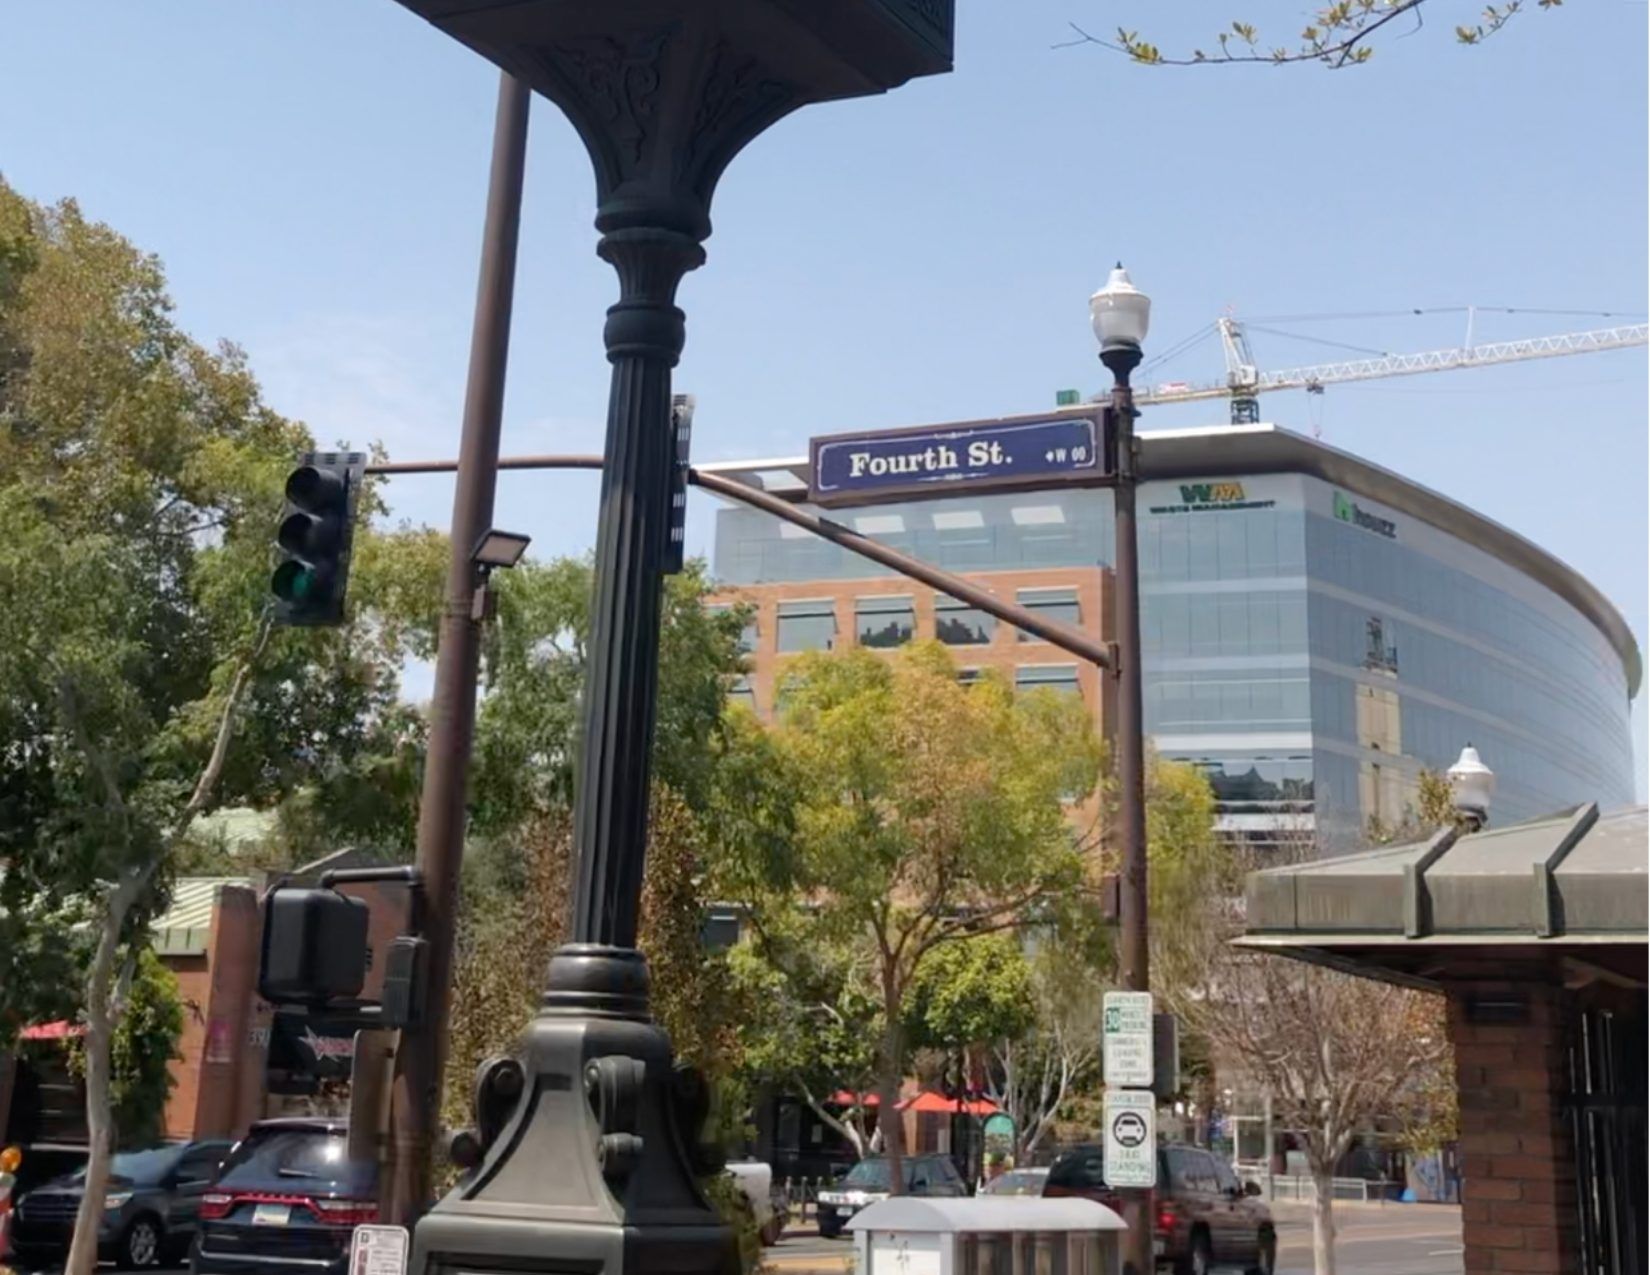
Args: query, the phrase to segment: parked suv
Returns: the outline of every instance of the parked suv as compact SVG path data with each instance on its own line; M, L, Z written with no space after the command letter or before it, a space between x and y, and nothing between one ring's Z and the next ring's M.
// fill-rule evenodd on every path
M321 1118L271 1120L257 1123L229 1155L215 1184L201 1197L201 1227L190 1267L196 1275L246 1275L250 1270L308 1275L343 1275L348 1270L351 1238L356 1225L376 1221L377 1172L374 1164L349 1160L346 1121Z
M1149 1206L1156 1258L1183 1275L1206 1275L1214 1265L1237 1265L1264 1275L1273 1275L1276 1258L1276 1237L1272 1217L1255 1184L1241 1182L1227 1163L1205 1149L1183 1144L1167 1144L1158 1150L1158 1186L1152 1191ZM1104 1184L1102 1146L1077 1146L1061 1155L1050 1169L1044 1196L1082 1196L1121 1211L1119 1193Z
M889 1162L885 1157L877 1156L861 1160L834 1186L819 1192L817 1198L818 1226L820 1237L828 1239L839 1236L850 1218L862 1208L889 1197L891 1181ZM935 1197L962 1197L970 1193L949 1155L921 1154L902 1158L902 1173L905 1195Z
M201 1197L231 1144L223 1140L164 1145L113 1155L99 1231L99 1256L127 1269L155 1266L168 1257L182 1257L195 1233ZM22 1197L13 1216L12 1243L21 1265L54 1264L66 1258L84 1189L85 1167L47 1182Z

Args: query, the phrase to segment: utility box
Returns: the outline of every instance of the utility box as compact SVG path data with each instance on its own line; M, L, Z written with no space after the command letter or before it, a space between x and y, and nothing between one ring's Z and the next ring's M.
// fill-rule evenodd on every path
M856 1240L856 1275L1013 1275L1035 1271L1039 1275L1120 1275L1125 1224L1114 1211L1093 1201L1079 1198L1000 1197L950 1198L892 1197L861 1210L848 1225Z

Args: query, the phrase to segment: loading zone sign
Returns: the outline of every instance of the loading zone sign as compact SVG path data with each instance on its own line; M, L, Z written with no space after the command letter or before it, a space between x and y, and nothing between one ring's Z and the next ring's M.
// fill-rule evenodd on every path
M1115 1188L1138 1187L1154 1187L1156 1183L1155 1097L1150 1091L1109 1089L1105 1092L1103 1109L1104 1139L1103 1175L1107 1185Z
M1153 1037L1153 998L1149 992L1107 991L1103 998L1103 1033L1102 1046L1103 1078L1105 1085L1129 1088L1150 1088L1154 1080Z

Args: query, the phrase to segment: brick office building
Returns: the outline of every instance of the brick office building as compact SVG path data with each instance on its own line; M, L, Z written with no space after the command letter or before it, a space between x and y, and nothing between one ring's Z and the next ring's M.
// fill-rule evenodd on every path
M1043 686L1080 696L1092 710L1098 732L1107 733L1115 719L1115 682L1094 666L905 577L871 577L744 585L727 588L712 597L710 606L749 605L753 613L743 639L751 670L733 685L730 696L770 720L785 663L800 652L858 646L890 652L914 640L938 640L950 647L962 680L970 681L991 670L1023 690ZM1112 639L1114 598L1111 570L1093 566L972 572L965 578L1003 597L1106 641Z
M1646 900L1648 818L1644 807L1603 815L1591 804L1557 816L1461 836L1442 832L1427 842L1260 872L1249 877L1246 946L1446 994L1457 1069L1466 1275L1519 1271L1571 1275L1643 1275L1646 1270L1646 994L1650 915Z
M259 899L268 882L264 873L233 877L184 878L176 884L168 910L155 923L150 934L156 953L177 978L184 1020L162 1132L167 1140L239 1135L255 1120L301 1107L303 1098L274 1091L309 1088L295 1073L347 1074L349 1034L325 1024L307 1025L281 1018L256 993L262 929ZM71 1024L43 1024L27 1030L12 1056L0 1055L0 1136L25 1148L25 1164L70 1162L85 1146L84 1090L67 1071L62 1042L78 1030ZM407 891L401 884L348 885L343 890L369 904L369 953L380 954L407 925ZM382 984L382 961L372 960L363 995L374 997ZM294 874L304 880L344 861L336 856Z

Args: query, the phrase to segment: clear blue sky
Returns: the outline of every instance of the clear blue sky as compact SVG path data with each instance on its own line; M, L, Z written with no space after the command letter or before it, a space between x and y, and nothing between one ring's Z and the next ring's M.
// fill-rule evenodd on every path
M1268 67L1140 68L1098 48L1053 49L1073 19L1101 33L1128 24L1169 50L1205 42L1226 18L1243 17L1282 39L1303 26L1304 6L1269 0L1170 6L1141 0L960 0L956 72L876 99L812 108L780 124L736 161L718 192L708 264L683 287L690 337L677 385L698 395L697 460L798 453L811 433L1038 410L1062 387L1100 388L1085 300L1119 256L1154 299L1153 343L1160 351L1231 306L1252 316L1477 305L1644 313L1646 303L1646 3L1596 0L1523 15L1482 49L1457 47L1449 30L1477 10L1476 0L1429 0L1424 31L1382 44L1372 65L1354 72ZM274 407L308 421L323 441L384 442L397 457L455 454L497 74L390 0L57 0L7 8L0 93L0 173L36 200L70 197L164 259L182 323L199 338L244 345ZM1642 643L1647 630L1646 361L1643 349L1480 371L1269 397L1262 415L1409 474L1516 529L1589 575L1621 608ZM570 128L542 101L534 112L506 432L506 450L598 450L607 385L599 331L616 286L593 252L592 178ZM506 475L497 522L533 534L537 553L578 552L591 543L595 484L589 476ZM1402 352L1459 343L1462 318L1439 316L1287 326L1348 344ZM397 513L445 526L451 507L447 480L421 477L395 485ZM1531 314L1479 318L1483 340L1601 326L1603 320ZM1258 359L1271 368L1323 361L1332 349L1255 334ZM1197 381L1220 375L1219 351L1207 342L1161 375ZM1220 420L1220 405L1154 410L1146 427ZM694 505L689 548L708 548L712 508ZM1633 713L1641 769L1646 754L1644 697Z

